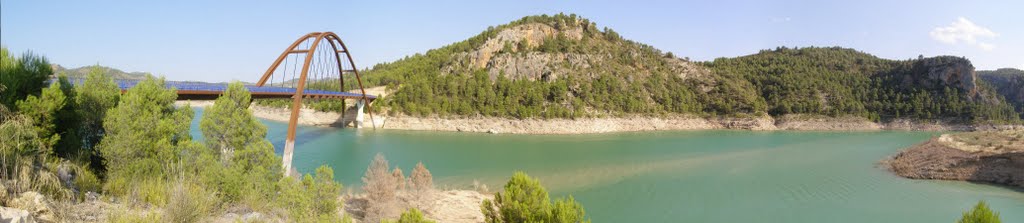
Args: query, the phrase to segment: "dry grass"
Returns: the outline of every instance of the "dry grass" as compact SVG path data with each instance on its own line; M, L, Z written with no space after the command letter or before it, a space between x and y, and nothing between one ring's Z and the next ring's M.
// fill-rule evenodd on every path
M969 132L950 134L951 142L947 142L947 144L956 148L968 151L1003 152L1011 152L1024 151L1024 130L1003 130L1001 131L985 131Z
M363 206L363 215L362 222L379 222L386 219L396 219L405 209L414 208L425 209L435 200L432 176L423 164L419 163L413 170L409 178L405 177L401 169L396 167L392 169L382 154L377 154L367 170L363 178L363 190L366 194L362 202L354 202Z
M211 215L217 204L217 198L205 188L190 181L182 179L171 185L168 191L169 200L167 204L164 208L164 218L171 222L198 222L202 219Z

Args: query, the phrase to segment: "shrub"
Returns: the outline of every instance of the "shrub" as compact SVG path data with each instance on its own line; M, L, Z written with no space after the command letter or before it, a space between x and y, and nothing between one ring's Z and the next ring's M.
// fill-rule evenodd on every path
M170 199L164 209L164 218L171 222L198 222L205 217L211 215L211 211L216 207L216 196L201 185L195 183L190 180L183 179L178 181L168 189Z
M381 222L385 223L434 223L434 221L429 220L424 217L422 212L416 208L412 208L407 211L401 214L400 218L396 221L389 221L387 220Z
M346 221L347 218L339 219L335 212L342 206L338 202L338 197L340 193L342 186L333 180L333 169L327 166L322 166L316 169L315 176L305 175L301 182L292 178L287 177L280 179L279 184L280 193L278 200L280 206L287 208L289 216L292 220L299 222L321 222Z
M999 214L992 211L984 201L980 201L972 210L968 212L964 212L962 218L956 222L958 223L1000 223Z
M41 138L36 130L32 120L22 115L15 115L9 117L5 117L0 124L0 163L4 163L0 168L0 181L7 190L0 193L18 193L28 191L37 191L49 197L57 199L64 199L71 198L73 194L65 187L61 183L55 172L60 160L50 156L53 148Z
M378 153L372 161L365 174L362 179L364 184L363 190L367 195L367 204L365 216L363 220L367 222L377 222L386 217L396 209L395 205L395 200L397 192L401 186L403 179L397 178L402 174L396 167L395 171L389 171L389 164L382 154Z
M38 56L30 52L25 52L22 56L17 58L12 55L6 47L0 47L0 86L3 86L3 94L0 94L0 104L13 109L15 101L21 100L30 95L38 95L41 89L45 87L45 82L53 72L50 64L45 57Z
M516 172L504 187L504 192L496 193L494 201L486 200L482 203L481 208L487 223L550 222L587 222L583 208L571 196L567 199L560 199L552 206L547 192L540 184L538 180L530 177L522 172Z
M431 174L421 161L416 166L410 176L409 185L414 201L418 207L425 208L432 200L432 195L434 188Z
M177 96L173 89L165 89L163 80L149 77L133 87L122 97L122 101L114 108L110 110L104 120L105 135L97 147L106 163L109 181L105 187L106 191L113 192L114 195L120 195L137 186L139 182L159 184L151 188L164 188L162 183L166 180L167 167L177 160L181 149L179 144L188 144L191 140L189 129L194 112L189 107L175 108L173 103ZM152 193L145 189L142 193Z
M230 83L224 94L215 101L214 105L207 109L201 118L200 125L208 151L196 151L200 153L210 153L218 159L224 173L214 179L224 194L224 198L230 202L240 201L250 207L264 206L268 202L267 198L274 194L274 183L281 178L280 158L275 155L273 147L266 138L267 128L258 121L249 110L251 96L245 86L239 82Z

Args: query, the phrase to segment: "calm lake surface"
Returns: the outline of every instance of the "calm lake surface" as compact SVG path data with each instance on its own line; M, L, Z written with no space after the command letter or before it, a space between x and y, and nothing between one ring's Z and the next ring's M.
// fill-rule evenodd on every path
M297 139L294 167L305 174L324 164L334 167L336 178L347 188L358 189L367 166L375 154L383 153L393 166L398 165L407 174L421 160L431 172L438 187L471 188L474 180L486 184L493 190L499 189L515 170L521 170L539 179L554 197L573 195L584 207L594 222L926 222L953 222L979 200L985 200L1001 214L1003 222L1024 222L1024 192L994 186L959 182L910 180L897 177L878 167L877 162L901 149L923 141L939 133L931 132L763 132L739 131L692 131L625 133L582 135L492 135L485 134L301 127ZM265 121L269 129L268 137L281 154L287 127L285 123ZM198 119L202 111L198 108L192 130L194 136L199 137Z

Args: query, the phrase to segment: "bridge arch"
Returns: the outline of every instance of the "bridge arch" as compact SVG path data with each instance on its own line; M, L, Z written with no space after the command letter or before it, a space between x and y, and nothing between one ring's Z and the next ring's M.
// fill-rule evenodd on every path
M332 82L337 78L337 91L345 92L345 74L352 74L356 83L362 95L360 99L366 107L371 119L371 125L375 128L372 108L368 106L373 98L367 96L360 77L358 69L355 65L349 50L339 36L332 32L311 32L300 37L285 49L270 66L257 83L258 88L268 85L274 86L275 75L281 74L282 86L289 83L294 90L292 105L282 163L287 177L292 171L292 162L298 118L303 99L307 97L306 91L312 81L321 87L327 87L334 91ZM303 58L301 65L301 71L297 69L299 64L298 58ZM293 66L290 80L288 71L289 65ZM295 63L289 64L289 57L296 58Z

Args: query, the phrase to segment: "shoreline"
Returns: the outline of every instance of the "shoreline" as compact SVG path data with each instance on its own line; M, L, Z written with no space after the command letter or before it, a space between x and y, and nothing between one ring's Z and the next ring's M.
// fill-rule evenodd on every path
M913 131L964 131L1006 129L1024 129L1022 125L996 125L988 124L976 125L956 124L935 120L924 121L920 120L899 119L884 123L873 122L865 118L852 116L834 117L815 115L788 115L773 117L767 115L755 117L712 117L708 118L682 114L662 116L643 116L639 115L619 117L566 119L518 119L487 117L471 117L453 118L433 116L429 117L397 116L375 115L373 123L377 128L403 130L491 133L512 134L585 134L627 132L686 130L736 130L769 131L785 130L792 131L883 131L890 130ZM352 126L353 111L349 109L344 116L338 112L322 112L307 108L300 109L299 125L346 127ZM253 104L250 109L256 117L274 121L287 122L290 116L290 109L269 107ZM190 103L192 107L206 107L212 105L212 101L177 101L176 106ZM372 122L367 115L364 121L368 126Z
M951 180L989 183L1024 189L1024 165L1024 150L1007 148L1005 143L998 146L973 144L964 142L951 134L944 134L910 147L882 160L880 163L892 173L903 178L918 179ZM985 134L998 134L989 132Z

